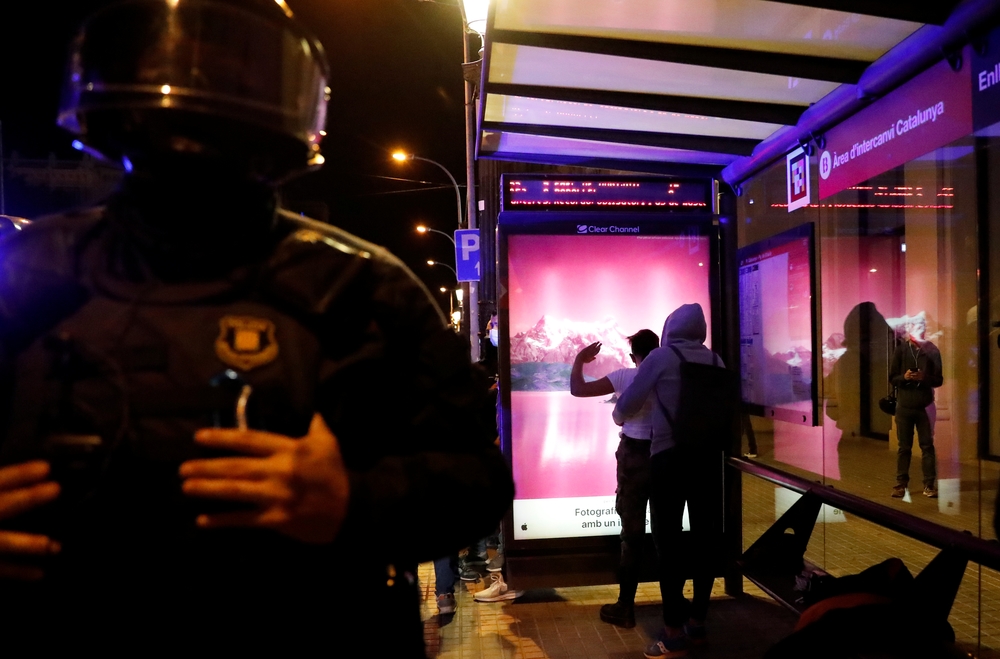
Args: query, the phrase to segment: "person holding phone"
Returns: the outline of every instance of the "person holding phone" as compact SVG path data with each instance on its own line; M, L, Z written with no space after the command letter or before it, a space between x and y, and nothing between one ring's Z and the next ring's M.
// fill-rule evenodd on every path
M897 403L895 418L899 446L898 450L896 482L891 494L892 498L903 498L908 487L914 431L916 432L922 456L923 495L929 498L937 498L936 457L933 439L934 389L941 386L943 382L941 355L935 344L925 338L926 322L922 313L907 321L905 338L897 343L891 360L889 379L897 392Z

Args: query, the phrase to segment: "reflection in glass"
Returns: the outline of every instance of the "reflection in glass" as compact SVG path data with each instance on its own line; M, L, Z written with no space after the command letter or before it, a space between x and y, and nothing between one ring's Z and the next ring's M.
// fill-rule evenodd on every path
M867 301L854 306L845 319L842 334L832 334L823 343L824 367L825 415L834 422L839 434L837 449L839 474L841 478L852 461L860 458L857 452L865 449L856 439L862 437L888 439L891 419L877 408L877 402L886 392L886 384L879 385L874 383L888 383L892 330L873 302Z
M818 341L822 356L820 427L796 427L774 419L755 417L753 429L760 459L809 478L816 475L842 489L960 529L977 529L980 525L973 515L982 464L978 459L978 369L976 321L978 247L975 154L967 138L788 214L784 168L778 165L748 185L741 201L743 215L738 224L740 249L809 221L816 225L819 311L820 326ZM898 430L892 416L879 409L879 400L890 392L889 371L892 352L909 325L924 323L925 340L933 342L942 356L943 380L926 412L933 420L937 480L948 482L948 501L928 499L918 487L914 497L890 498L897 474Z
M933 437L936 414L934 390L943 384L941 355L937 346L926 338L926 315L922 312L913 317L909 317L902 323L903 335L894 348L890 370L890 379L896 392L897 402L895 417L899 446L898 450L896 482L892 496L901 499L908 484L913 440L916 433L921 453L921 468L923 479L923 495L932 498L938 498L935 451Z

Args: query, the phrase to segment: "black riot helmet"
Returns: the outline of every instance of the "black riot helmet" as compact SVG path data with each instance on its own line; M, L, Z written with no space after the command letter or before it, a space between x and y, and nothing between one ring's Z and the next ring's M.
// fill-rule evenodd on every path
M321 44L294 20L284 0L121 0L88 17L73 42L57 124L77 135L83 146L109 160L121 162L127 171L140 166L154 169L162 161L174 163L185 158L218 163L264 182L276 183L322 163L319 146L325 123L329 70Z

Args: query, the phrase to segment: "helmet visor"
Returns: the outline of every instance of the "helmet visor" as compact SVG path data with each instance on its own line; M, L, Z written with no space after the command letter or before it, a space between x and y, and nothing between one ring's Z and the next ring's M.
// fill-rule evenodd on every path
M206 114L250 124L293 137L315 151L322 135L329 92L327 85L328 69L320 44L278 9L273 17L232 5L199 0L127 0L95 14L83 26L72 46L69 68L57 124L77 134L85 133L83 119L88 112L108 110L173 109Z

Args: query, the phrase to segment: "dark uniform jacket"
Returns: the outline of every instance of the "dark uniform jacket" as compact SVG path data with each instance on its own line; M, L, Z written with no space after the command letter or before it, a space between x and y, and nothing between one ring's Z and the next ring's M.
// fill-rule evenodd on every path
M909 409L923 409L934 401L934 388L940 387L943 383L942 365L940 353L937 347L929 341L919 344L908 339L899 343L894 350L890 367L890 382L897 390L897 405ZM906 370L920 370L924 375L923 381L905 380Z
M234 634L322 637L338 648L355 637L386 644L401 656L419 655L422 639L415 574L417 563L447 555L491 532L513 496L509 470L495 445L495 411L484 372L469 363L466 344L450 330L422 285L390 253L333 227L281 212L229 267L160 281L144 267L150 253L120 219L128 210L112 203L111 207L44 219L0 243L0 345L3 370L0 458L5 465L39 457L53 459L65 491L57 505L1 524L54 535L64 546L41 584L6 585L0 631L6 637L27 623L74 625L107 640L107 630L144 630L144 638L174 638L202 628ZM249 426L295 437L305 435L314 411L320 412L340 443L350 478L350 504L343 530L332 546L310 546L266 530L198 530L194 515L221 505L182 497L177 472L181 461L206 454L191 441L197 428L232 424L237 382L253 386L247 409ZM277 613L283 625L268 628L264 622Z

